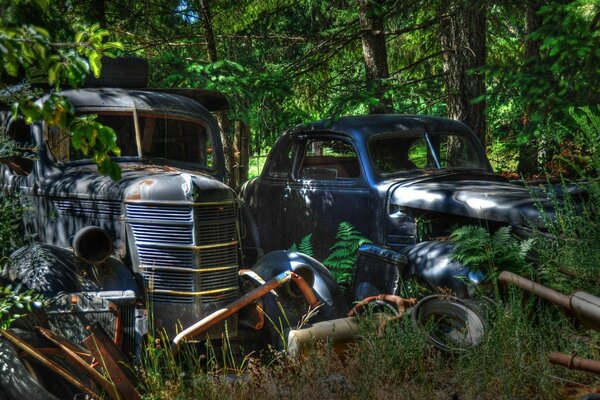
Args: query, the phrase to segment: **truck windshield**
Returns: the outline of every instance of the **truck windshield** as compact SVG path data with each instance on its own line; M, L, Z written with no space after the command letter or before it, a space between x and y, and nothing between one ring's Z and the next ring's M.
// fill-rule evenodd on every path
M474 169L487 170L487 164L468 136L456 133L431 133L403 134L386 134L373 138L368 144L371 160L376 171L381 175L393 174L416 170L441 169L453 170L458 169Z
M114 129L117 135L117 143L121 151L121 157L156 158L179 163L194 164L193 166L199 168L210 168L214 166L213 149L210 130L207 124L201 120L192 118L156 113L138 113L137 129L140 135L136 135L136 124L132 113L105 113L97 113L97 121ZM70 162L86 159L90 157L72 149L70 142L70 136L56 127L50 127L48 131L47 140L50 150L57 159L62 162Z

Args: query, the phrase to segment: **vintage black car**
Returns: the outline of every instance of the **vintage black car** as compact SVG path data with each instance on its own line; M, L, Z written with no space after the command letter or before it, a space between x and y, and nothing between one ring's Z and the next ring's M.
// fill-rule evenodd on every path
M272 150L260 176L245 183L238 194L246 209L245 222L249 240L257 240L247 245L266 252L291 246L310 233L316 258L323 259L334 242L337 228L342 221L350 222L375 243L399 251L420 242L448 236L452 226L469 224L482 225L492 230L500 226L512 225L515 232L524 234L532 227L543 227L540 206L550 215L550 201L532 198L529 189L494 174L483 148L474 133L463 123L445 118L407 115L372 115L346 117L297 126L283 134Z

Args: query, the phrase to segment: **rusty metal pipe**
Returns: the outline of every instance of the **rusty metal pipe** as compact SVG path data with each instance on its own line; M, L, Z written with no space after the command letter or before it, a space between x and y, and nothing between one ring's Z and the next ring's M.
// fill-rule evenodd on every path
M366 306L371 302L376 300L383 301L393 304L396 308L399 314L399 315L403 315L407 308L414 306L416 303L416 298L410 298L406 299L396 295L386 294L379 294L381 295L367 297L359 302L348 312L348 316L350 317L354 316L359 313Z
M216 311L179 333L171 342L171 349L175 355L179 350L179 343L185 338L199 335L230 316L234 314L244 307L263 296L272 290L277 288L293 280L298 286L306 297L306 286L312 293L312 290L301 277L291 271L284 271L264 284L245 294L226 307ZM313 292L306 300L311 304L315 304L316 297Z
M305 299L311 308L316 308L320 304L313 290L308 284L305 279L293 272L291 274L291 280L297 285L299 289L302 293Z
M538 296L561 306L566 309L571 309L570 297L559 292L539 284L508 271L503 271L498 278L499 281L512 284L526 291L533 293Z
M550 363L563 366L572 369L580 370L595 373L600 375L600 361L592 360L574 356L558 352L550 352L548 356Z

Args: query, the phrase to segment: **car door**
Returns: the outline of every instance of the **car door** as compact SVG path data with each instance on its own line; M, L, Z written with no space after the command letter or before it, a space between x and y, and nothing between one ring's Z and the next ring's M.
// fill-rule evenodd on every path
M312 235L311 241L315 257L322 260L327 256L331 247L336 241L335 237L341 222L349 222L366 236L370 225L371 214L370 207L370 191L367 185L356 148L350 138L342 135L322 134L310 134L298 136L293 172L284 190L283 199L285 214L285 221L282 234L287 245L297 244L308 235Z

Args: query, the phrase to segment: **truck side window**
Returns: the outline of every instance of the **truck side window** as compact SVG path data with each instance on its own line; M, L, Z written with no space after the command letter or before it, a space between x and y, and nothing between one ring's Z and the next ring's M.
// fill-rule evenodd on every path
M12 172L18 175L29 175L33 169L35 154L35 149L32 141L31 130L31 126L26 123L23 119L17 119L12 121L8 128L8 137L15 142L14 153L4 161L10 168Z
M339 139L326 139L324 140L311 140L306 143L304 155L299 170L299 176L301 179L324 180L329 180L355 178L360 177L360 170L356 152L351 144Z

